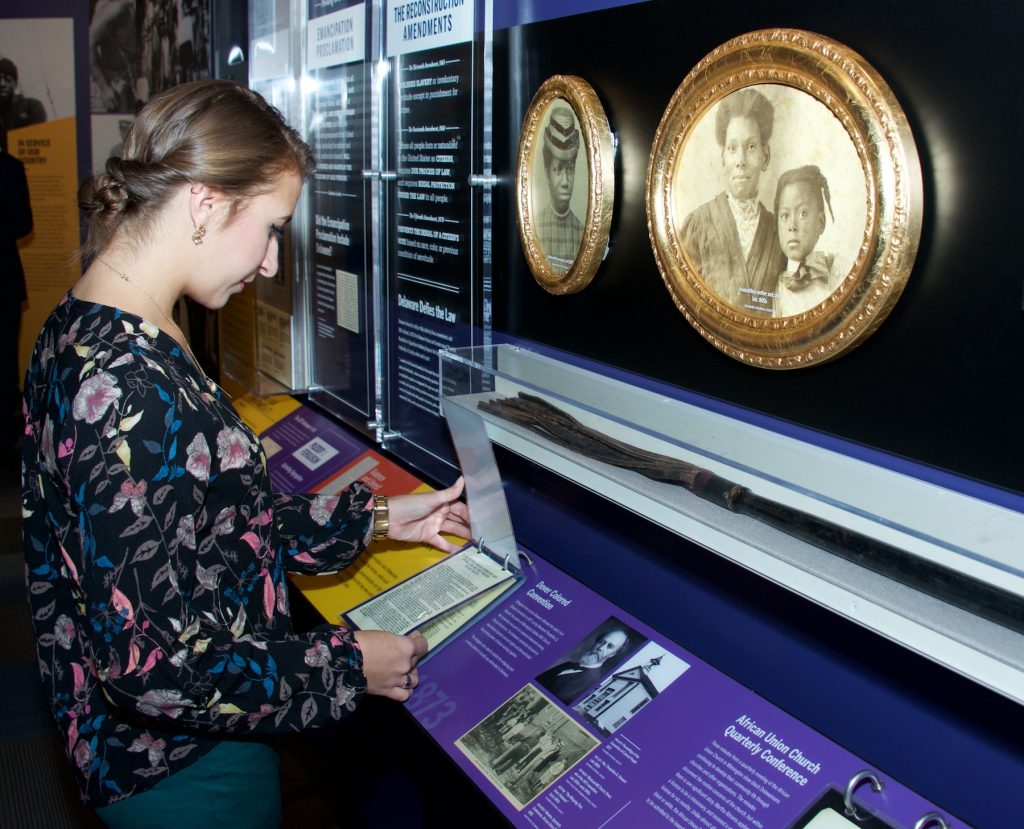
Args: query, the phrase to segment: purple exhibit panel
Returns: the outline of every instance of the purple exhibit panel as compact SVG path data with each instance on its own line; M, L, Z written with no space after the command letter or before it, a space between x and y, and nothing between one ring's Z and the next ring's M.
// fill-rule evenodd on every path
M266 451L272 486L276 492L289 493L308 492L366 450L365 445L347 433L335 422L307 407L303 406L287 415L264 431L260 437Z
M415 718L517 827L684 827L688 829L832 829L913 827L930 812L943 817L951 828L967 826L936 806L619 609L545 561L535 558L522 587L422 666L419 689L407 704ZM866 775L852 790L853 815L847 814L844 799L849 784L863 771L875 775L882 788L877 792Z

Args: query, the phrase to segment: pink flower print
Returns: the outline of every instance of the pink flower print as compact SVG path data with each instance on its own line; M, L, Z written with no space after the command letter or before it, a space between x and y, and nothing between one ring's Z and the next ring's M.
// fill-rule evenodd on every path
M322 667L330 662L330 650L324 642L317 642L309 649L304 653L304 660L305 664L313 668Z
M181 691L174 689L150 689L138 700L137 708L141 713L151 716L164 715L173 718L178 718L185 709L194 705L193 701L182 696ZM149 670L144 666L144 671Z
M121 618L125 620L124 629L130 629L134 623L134 609L130 601L125 594L116 587L112 587L111 603Z
M193 514L185 514L180 520L176 532L176 537L181 545L191 550L196 550L195 521Z
M92 759L92 753L86 740L79 740L74 750L74 759L76 764L83 772L87 772Z
M265 567L260 574L263 578L264 582L264 610L268 619L273 617L277 594L274 582L268 570Z
M130 479L122 482L119 492L114 495L109 512L116 512L123 508L126 504L130 504L132 511L137 517L141 517L146 506L146 500L147 482L144 480L134 483Z
M73 753L73 749L78 739L79 733L77 725L77 713L69 710L68 715L71 721L67 733L67 750Z
M57 349L58 353L62 353L68 346L73 345L80 327L81 317L78 317L66 333L61 335L58 341Z
M145 751L151 768L156 767L162 763L164 756L164 750L166 746L166 742L162 739L154 739L149 733L143 733L140 737L136 738L129 747L128 751L134 753L140 753Z
M262 511L253 517L249 522L249 526L266 526L271 522L273 514L273 509L269 507L269 509Z
M221 469L226 470L244 467L250 453L250 445L244 433L238 429L223 428L217 435L217 455L221 462Z
M46 469L51 472L56 472L56 462L54 443L54 427L53 422L48 416L44 421L40 443L40 450L44 463Z
M204 434L200 432L192 439L187 448L186 470L200 481L208 481L211 459L209 447Z
M73 696L78 700L80 692L81 692L85 685L85 673L82 665L76 662L72 662L71 665L73 680Z
M250 713L247 719L249 728L253 728L265 717L275 711L274 706L265 703L260 705L259 711Z
M123 395L114 376L104 371L99 371L84 381L74 399L73 403L72 412L75 419L91 424L95 423L103 417L110 406Z
M133 640L129 647L129 661L124 673L126 675L130 674L137 669L139 659L141 652L137 643Z
M226 535L231 533L234 528L234 521L237 515L236 507L226 507L219 512L215 519L212 529L213 535Z
M60 647L66 650L70 650L73 641L75 637L75 629L73 621L65 614L61 614L58 618L55 624L54 631L55 640Z
M340 496L317 496L311 501L310 510L310 515L314 522L321 526L325 526L330 519L340 500Z

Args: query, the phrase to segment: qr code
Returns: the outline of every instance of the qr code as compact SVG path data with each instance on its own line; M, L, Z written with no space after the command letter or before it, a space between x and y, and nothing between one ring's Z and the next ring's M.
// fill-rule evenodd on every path
M315 470L338 454L338 450L318 437L314 438L298 449L294 453L295 458L311 470Z

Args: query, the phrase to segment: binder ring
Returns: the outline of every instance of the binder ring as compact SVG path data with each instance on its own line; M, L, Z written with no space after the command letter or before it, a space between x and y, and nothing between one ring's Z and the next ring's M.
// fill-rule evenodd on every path
M870 816L859 812L853 802L854 791L865 782L869 782L873 791L877 793L883 790L885 784L874 772L867 770L862 770L851 777L844 794L845 815L859 822L867 821Z
M949 821L942 815L934 810L921 816L914 824L913 829L928 829L928 827L934 827L934 829L951 829Z

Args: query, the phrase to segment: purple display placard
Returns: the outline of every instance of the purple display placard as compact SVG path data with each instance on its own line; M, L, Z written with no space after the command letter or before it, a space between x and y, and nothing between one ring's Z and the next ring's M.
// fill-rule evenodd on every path
M674 827L678 829L835 829L849 827L912 827L924 815L942 810L878 770L872 770L885 786L876 793L868 783L856 787L854 798L859 820L843 817L843 796L851 779L870 765L614 606L550 564L535 557L523 587L421 667L419 688L407 705L417 720L516 827ZM943 814L952 828L967 825Z
M303 405L272 425L260 435L267 455L271 483L276 492L289 493L308 492L365 451L365 445L345 432L337 423Z

